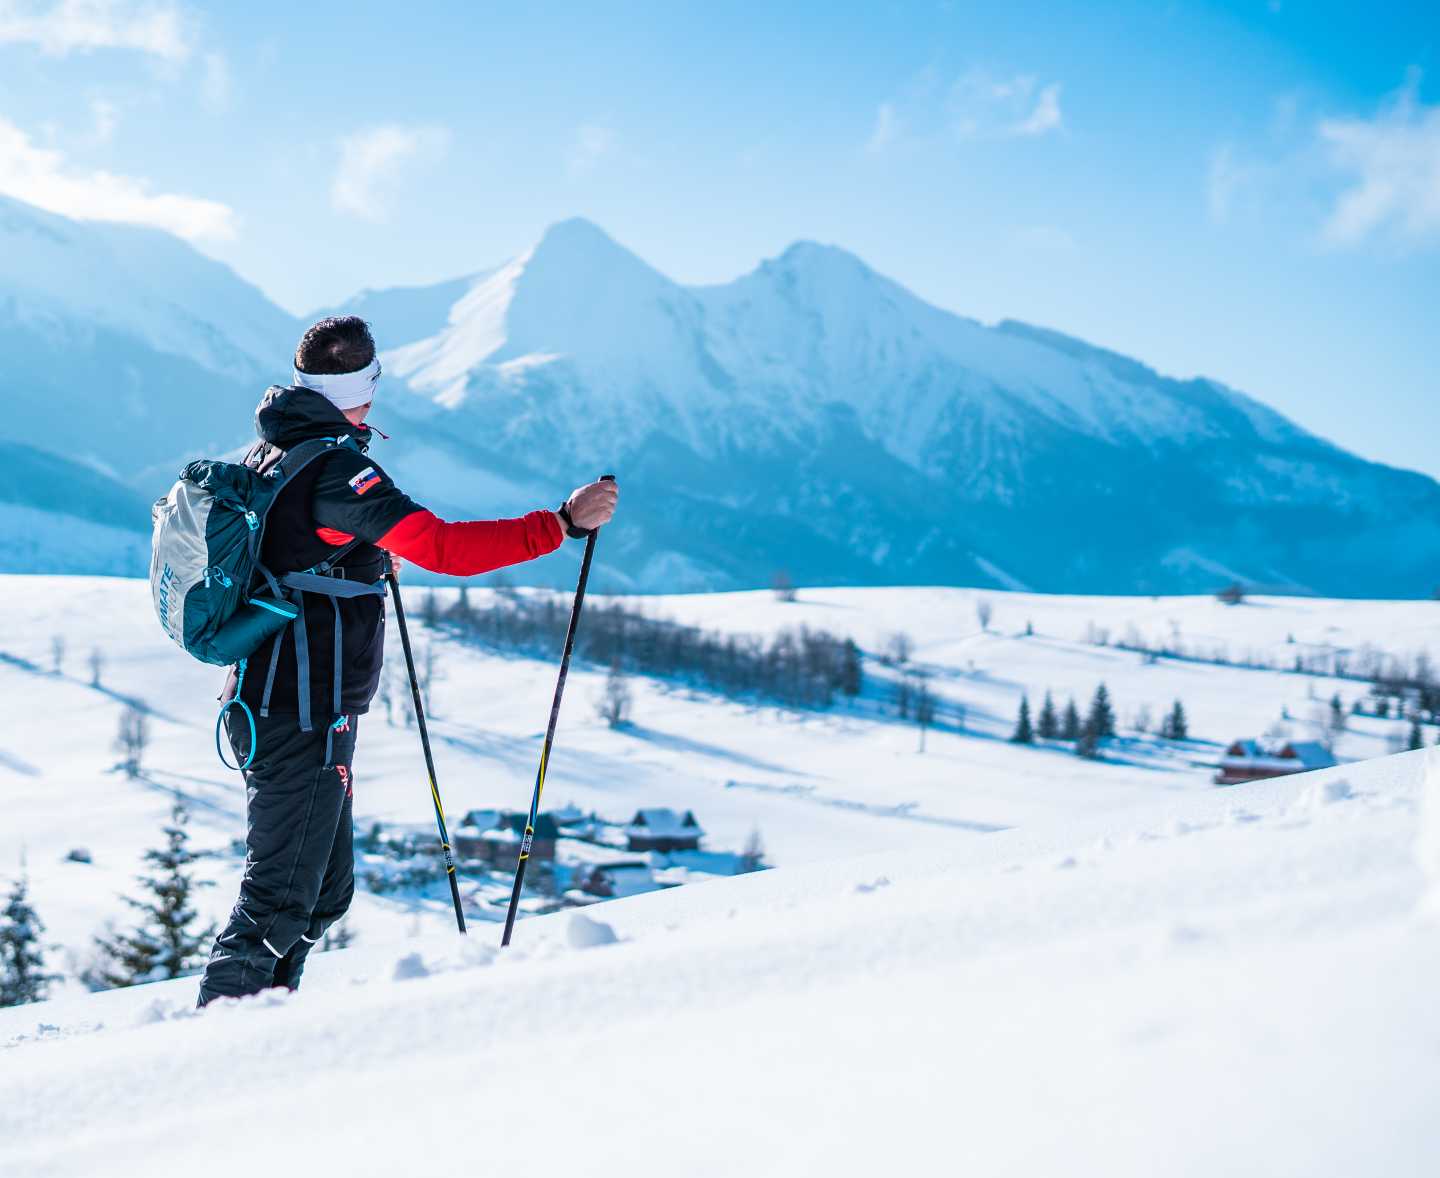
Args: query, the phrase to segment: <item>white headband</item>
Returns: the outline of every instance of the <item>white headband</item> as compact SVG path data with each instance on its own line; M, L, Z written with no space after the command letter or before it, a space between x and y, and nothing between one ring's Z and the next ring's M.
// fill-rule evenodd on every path
M310 374L294 368L294 383L319 393L341 410L353 409L372 402L382 369L377 357L366 368L353 372L341 374Z

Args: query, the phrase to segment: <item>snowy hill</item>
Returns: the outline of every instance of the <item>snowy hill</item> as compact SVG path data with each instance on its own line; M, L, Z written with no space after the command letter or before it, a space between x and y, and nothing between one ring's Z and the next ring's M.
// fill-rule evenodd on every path
M1127 1176L1299 1175L1422 1178L1440 1167L1434 980L1440 967L1440 767L1428 751L1227 790L1149 787L1116 808L1097 805L1086 781L1057 779L1052 797L1073 800L1014 829L979 836L900 822L884 849L525 920L503 956L491 924L462 941L451 931L378 933L367 945L316 957L302 990L193 1010L193 978L0 1011L0 1170L32 1178L115 1172L115 1159L154 1177L253 1172L252 1152L214 1148L241 1116L263 1120L265 1149L276 1156L316 1149L349 1174L388 1176L449 1159L464 1172L522 1167L542 1173L669 1175L944 1173ZM118 807L69 806L78 821L117 823ZM32 852L39 903L50 856ZM764 752L785 757L781 735Z

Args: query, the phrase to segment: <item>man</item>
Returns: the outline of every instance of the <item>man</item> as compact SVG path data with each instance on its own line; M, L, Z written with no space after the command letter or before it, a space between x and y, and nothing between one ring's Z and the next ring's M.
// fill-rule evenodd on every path
M258 442L245 461L266 472L292 448L309 439L346 437L353 440L307 465L282 492L267 517L260 559L276 575L337 566L326 574L343 579L359 596L302 595L304 632L293 623L249 659L253 673L238 683L232 671L223 698L239 695L255 716L256 748L247 770L247 858L238 902L214 946L201 983L199 1005L276 986L297 987L310 949L347 909L353 895L352 764L359 716L365 713L378 685L383 656L384 596L368 589L384 576L388 552L432 571L466 576L540 557L612 520L619 492L613 481L578 488L558 511L536 510L518 519L446 523L411 500L365 452L372 437L365 423L380 375L373 339L363 319L344 317L323 319L307 330L295 353L294 386L268 388L256 412ZM239 709L228 709L226 727L233 750L240 758L249 753L250 725Z

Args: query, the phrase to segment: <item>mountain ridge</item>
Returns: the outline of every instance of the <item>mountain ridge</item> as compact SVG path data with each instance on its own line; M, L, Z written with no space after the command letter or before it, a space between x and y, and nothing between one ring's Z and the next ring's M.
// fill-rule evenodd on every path
M783 569L796 583L1004 585L1077 592L1191 592L1233 579L1276 591L1352 596L1429 596L1440 551L1440 483L1358 458L1246 395L1204 378L1172 379L1131 358L1014 319L990 326L931 305L841 247L802 240L728 283L690 287L673 281L586 219L568 219L507 263L432 285L362 292L354 306L375 316L387 381L375 414L397 439L376 455L419 500L458 517L523 511L609 469L631 489L596 573L616 590L754 588ZM0 205L0 248L0 337L17 391L5 436L102 470L155 495L185 457L226 452L242 441L263 386L288 380L289 354L302 326L225 268L157 231L75 223L7 201ZM568 574L568 563L547 562L516 573L550 583Z
M668 491L670 507L645 506L640 531L672 533L687 514L708 517L736 552L680 543L689 568L710 588L763 584L775 567L810 582L1022 584L1041 589L1158 592L1213 589L1219 579L1237 579L1288 592L1425 594L1440 543L1440 489L1429 477L1366 463L1245 394L1210 379L1166 377L1139 361L1014 319L990 327L926 303L841 247L801 241L732 282L690 287L673 282L589 222L571 220L469 290L433 335L387 354L390 369L460 436L479 431L512 454L544 453L575 468L613 464ZM798 545L783 517L808 524L810 537ZM1414 520L1396 527L1395 506L1409 503ZM955 510L942 528L932 525L942 502ZM553 298L557 270L567 281Z

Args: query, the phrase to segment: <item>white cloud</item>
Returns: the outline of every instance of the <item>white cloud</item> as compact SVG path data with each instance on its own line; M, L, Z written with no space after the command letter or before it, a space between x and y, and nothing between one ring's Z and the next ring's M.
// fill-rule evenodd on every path
M1233 147L1229 144L1223 144L1212 152L1207 171L1207 206L1211 220L1220 225L1228 221L1238 195L1251 178L1250 170L1238 161Z
M894 102L884 102L878 106L874 128L866 145L866 151L872 154L882 152L900 136L901 124Z
M1061 82L1045 82L1025 73L1001 78L983 69L971 69L947 85L932 67L915 74L899 95L879 105L865 151L876 154L907 141L936 146L947 140L984 141L1039 137L1062 129L1064 122L1061 101Z
M134 50L172 61L184 61L192 50L187 20L176 4L143 0L59 0L53 3L37 3L32 0L0 0L0 44L30 44L53 56L104 49Z
M572 179L591 173L606 156L610 155L614 149L617 138L613 128L600 124L586 123L579 127L566 161L567 171Z
M227 60L224 55L214 52L206 52L201 59L201 92L206 105L217 111L228 106L232 92L231 74Z
M91 100L90 107L94 123L93 140L99 144L108 143L112 138L119 122L119 112L114 103L104 99L97 98Z
M952 131L962 139L988 139L1039 136L1061 128L1060 84L1054 82L1042 85L1030 74L997 79L984 70L973 70L954 81L948 97Z
M1059 83L1052 83L1042 88L1036 96L1034 107L1027 116L1013 127L1013 133L1022 136L1040 135L1060 128L1062 121L1059 98L1061 88Z
M331 203L336 210L368 220L382 222L389 218L396 190L406 170L434 163L443 157L449 146L450 134L445 128L385 124L344 137L340 143L340 162L331 185Z
M87 171L69 166L60 151L36 146L20 128L0 117L0 193L72 218L133 223L162 228L190 240L234 237L234 210L222 203L181 194L153 192L146 180L104 171Z
M1412 70L1403 88L1389 99L1373 118L1336 118L1323 120L1317 129L1333 167L1350 175L1352 183L1340 193L1323 230L1324 239L1333 244L1350 245L1387 230L1410 241L1440 234L1440 105L1425 105L1418 100L1419 72Z

